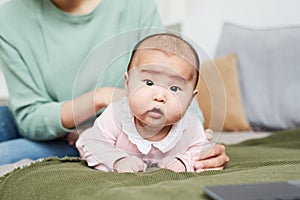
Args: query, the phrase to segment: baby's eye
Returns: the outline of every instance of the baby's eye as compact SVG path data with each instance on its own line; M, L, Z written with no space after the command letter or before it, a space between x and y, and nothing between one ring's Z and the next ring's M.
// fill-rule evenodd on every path
M181 89L177 86L171 86L170 89L171 91L176 92L180 91Z
M145 84L148 86L151 86L155 84L150 80L146 79L148 80L145 80Z

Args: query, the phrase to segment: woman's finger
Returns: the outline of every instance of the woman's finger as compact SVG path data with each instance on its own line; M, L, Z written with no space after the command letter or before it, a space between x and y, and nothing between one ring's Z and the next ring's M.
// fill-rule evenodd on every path
M218 144L213 144L213 146L211 148L203 150L204 151L194 152L191 158L195 161L209 159L207 158L217 157L223 154L225 154L226 150L224 145Z
M200 160L195 162L194 165L195 170L202 169L215 169L213 168L223 169L226 163L229 162L229 157L225 154L221 154L221 155L204 160Z
M214 134L213 130L209 129L206 129L205 132L205 134L208 140L211 141L213 138L213 134Z

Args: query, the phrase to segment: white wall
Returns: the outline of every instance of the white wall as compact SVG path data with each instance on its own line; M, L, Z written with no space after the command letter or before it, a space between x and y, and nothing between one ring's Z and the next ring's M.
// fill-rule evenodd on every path
M171 26L180 23L185 19L187 12L187 0L156 0L159 13L161 17L162 21L162 23L166 26Z
M213 57L220 35L223 22L227 21L254 28L271 27L290 25L300 25L300 0L225 0L187 0L187 13L182 25L182 32L187 36L204 48L210 57Z

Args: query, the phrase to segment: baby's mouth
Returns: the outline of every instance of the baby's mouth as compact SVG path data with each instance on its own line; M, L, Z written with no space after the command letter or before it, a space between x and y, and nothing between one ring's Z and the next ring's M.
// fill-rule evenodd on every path
M155 118L159 118L163 116L164 115L162 111L160 111L162 110L158 108L154 108L148 111L148 112L151 117Z

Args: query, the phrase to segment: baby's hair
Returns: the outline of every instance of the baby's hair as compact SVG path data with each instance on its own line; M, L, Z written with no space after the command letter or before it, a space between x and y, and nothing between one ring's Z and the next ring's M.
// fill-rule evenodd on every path
M137 43L134 48L131 55L130 61L127 68L127 71L129 71L133 62L136 57L136 54L138 50L149 49L158 50L162 51L167 54L170 54L179 56L184 59L193 66L195 67L196 73L195 88L198 82L200 64L199 57L197 53L197 52L192 45L181 37L177 35L170 33L157 33L159 34L154 34L146 37Z

